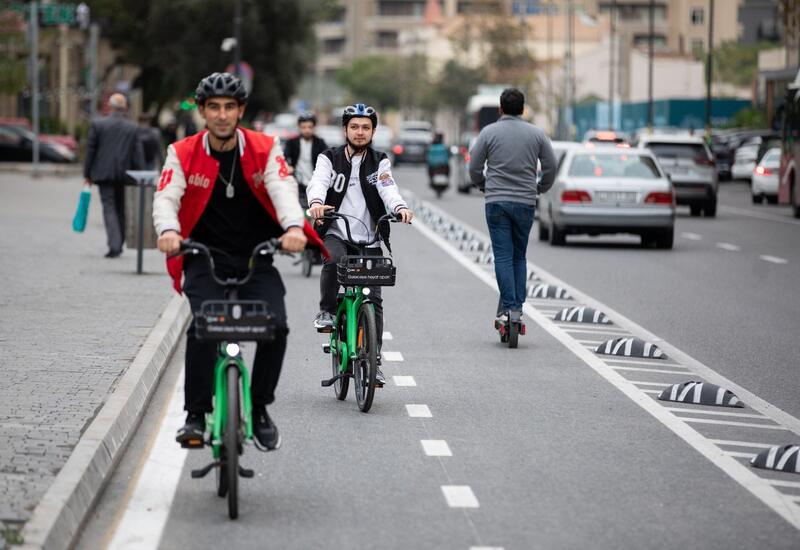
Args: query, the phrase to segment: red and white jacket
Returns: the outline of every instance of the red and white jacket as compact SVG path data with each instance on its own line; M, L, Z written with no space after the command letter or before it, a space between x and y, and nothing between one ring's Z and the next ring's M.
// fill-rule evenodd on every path
M153 205L153 220L158 236L168 230L175 230L185 238L189 236L206 208L218 175L219 163L210 154L208 134L205 130L169 146L167 156L155 194ZM285 230L293 226L302 227L310 246L318 246L328 256L320 239L305 218L298 199L298 187L288 170L280 145L276 138L238 127L238 145L243 175L255 196L272 218ZM182 290L183 256L167 258L167 269L173 280L173 286L179 294Z

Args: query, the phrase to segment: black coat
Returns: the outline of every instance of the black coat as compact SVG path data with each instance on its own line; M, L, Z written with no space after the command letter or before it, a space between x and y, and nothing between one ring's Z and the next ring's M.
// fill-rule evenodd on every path
M121 114L116 113L92 122L89 132L84 167L84 177L93 182L124 182L126 178L126 170L141 169L145 166L143 147L139 135L139 127Z
M284 148L284 156L287 162L290 166L295 167L299 159L300 151L300 137L298 136L287 141ZM311 161L312 159L312 170L316 165L316 161L319 154L320 154L328 148L324 140L314 135L313 139Z

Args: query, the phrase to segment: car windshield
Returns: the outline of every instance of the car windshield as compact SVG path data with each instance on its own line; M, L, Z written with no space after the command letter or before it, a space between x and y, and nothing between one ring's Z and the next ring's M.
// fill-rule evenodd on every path
M779 163L780 159L781 151L778 149L770 149L765 155L763 159L762 158L762 163Z
M632 178L657 179L661 177L653 159L649 156L632 154L577 154L572 159L569 170L568 175L577 177Z
M646 145L658 157L686 158L696 160L708 160L708 156L705 148L702 144L694 143L665 143L651 142Z

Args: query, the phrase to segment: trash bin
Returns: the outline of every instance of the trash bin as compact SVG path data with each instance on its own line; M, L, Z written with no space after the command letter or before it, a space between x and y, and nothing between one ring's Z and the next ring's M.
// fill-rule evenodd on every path
M139 184L125 185L125 234L126 246L131 249L138 248L138 235L139 201L140 193ZM151 249L156 247L157 236L152 221L152 204L154 196L154 186L150 185L145 185L144 192L144 224L143 231L142 248L146 248Z

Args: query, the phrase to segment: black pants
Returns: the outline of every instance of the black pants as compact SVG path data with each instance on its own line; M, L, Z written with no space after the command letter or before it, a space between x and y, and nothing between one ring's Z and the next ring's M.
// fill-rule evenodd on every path
M325 261L321 271L320 284L320 311L328 311L331 315L335 315L337 306L337 297L339 286L337 279L336 264L344 255L359 255L359 250L334 235L325 235L324 244L330 254L330 259ZM383 322L383 313L381 291L381 287L371 287L370 300L375 304L377 338L379 350L382 346ZM380 247L365 249L366 255L382 256L383 252Z
M97 182L102 204L104 223L107 235L107 243L110 252L121 252L125 238L125 187L123 182L118 182L109 181L105 182Z
M268 405L274 401L274 392L279 379L287 342L288 328L286 323L285 290L280 275L269 259L257 261L255 272L249 283L239 289L238 299L265 300L278 325L275 340L258 343L251 375L251 398L254 406ZM195 322L193 317L187 333L185 365L185 410L200 413L211 411L214 367L218 356L218 342L198 340L195 335ZM183 290L190 302L193 315L198 312L203 301L207 300L224 299L224 289L213 280L205 257L185 257ZM247 259L237 259L234 263L217 265L217 274L220 278L241 277L246 273Z

